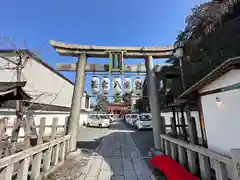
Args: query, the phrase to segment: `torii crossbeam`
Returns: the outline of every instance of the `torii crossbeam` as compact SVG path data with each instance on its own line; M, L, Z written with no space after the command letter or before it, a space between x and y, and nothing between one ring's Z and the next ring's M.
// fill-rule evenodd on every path
M65 56L74 56L78 57L79 55L84 53L88 56L86 57L108 58L109 57L108 53L111 52L119 52L123 51L124 53L124 58L146 58L147 56L151 56L154 58L168 58L171 56L172 52L174 49L173 45L169 46L165 46L145 47L130 47L102 46L91 46L74 44L70 44L62 42L57 42L52 40L50 43L56 50L60 55Z
M62 42L50 41L50 43L56 50L60 55L65 56L74 56L79 58L76 64L72 65L64 65L65 69L63 67L62 69L58 67L58 70L72 71L76 71L75 85L73 94L69 125L68 132L71 136L70 145L70 150L73 151L76 149L76 144L77 126L79 119L81 107L81 102L84 90L85 78L85 71L90 65L87 64L87 57L105 58L109 58L109 53L121 53L123 58L141 58L145 59L145 70L147 74L148 88L148 95L150 99L150 104L153 121L153 127L154 145L156 149L161 149L160 138L160 134L165 133L161 122L160 121L160 115L159 106L156 96L157 98L155 75L154 69L153 58L168 58L172 55L174 50L174 46L170 46L142 47L126 47L104 46L88 46L84 45L70 44ZM104 67L101 70L105 71ZM70 67L66 69L66 66ZM88 69L91 70L91 68Z

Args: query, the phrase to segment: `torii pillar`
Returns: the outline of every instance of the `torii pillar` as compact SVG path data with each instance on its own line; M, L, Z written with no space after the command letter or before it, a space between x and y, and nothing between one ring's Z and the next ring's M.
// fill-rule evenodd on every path
M81 107L81 102L83 94L85 81L85 72L108 72L110 66L106 64L100 65L100 64L92 66L92 64L87 64L87 56L90 57L109 58L109 52L113 51L122 52L124 49L124 58L141 58L145 59L145 65L144 69L140 70L142 72L147 72L148 90L148 95L150 99L151 112L153 120L153 129L154 143L155 149L161 150L160 135L164 133L160 117L160 111L157 99L155 72L154 69L153 58L169 58L174 50L174 46L156 47L120 47L98 46L86 46L82 45L70 44L60 42L50 41L51 44L56 50L60 55L67 56L73 56L78 57L78 62L75 64L61 64L56 68L60 71L65 71L76 72L75 84L73 94L72 100L72 104L70 116L68 134L71 135L70 150L73 151L76 149L77 136L77 132L78 126ZM139 69L132 64L130 69L124 66L124 72L137 72L139 73Z
M85 67L87 60L86 54L80 54L76 65L75 85L74 87L72 99L71 109L68 126L68 134L71 135L70 144L70 151L74 151L76 149L77 135L78 134L77 132L79 125L79 119L80 115L82 98L84 94L85 78Z

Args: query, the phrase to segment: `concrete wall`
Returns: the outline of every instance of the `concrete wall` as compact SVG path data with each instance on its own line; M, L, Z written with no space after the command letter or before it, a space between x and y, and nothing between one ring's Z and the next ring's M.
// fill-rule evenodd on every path
M230 91L218 93L204 96L201 98L202 102L203 112L206 132L208 144L209 149L228 155L230 155L230 148L240 148L240 141L239 137L240 135L239 126L240 128L239 114L240 100L239 102L240 93L240 89ZM211 90L240 82L240 70L231 70L212 83L205 87L199 92L205 92L203 91ZM216 97L220 98L221 103L216 103Z
M73 84L64 79L48 68L43 65L31 56L25 63L23 70L22 76L22 80L27 82L26 87L25 85L24 90L34 98L34 102L38 103L58 105L58 106L69 107L71 106L72 95L73 91ZM0 81L16 81L16 70L11 70L5 69L0 71ZM0 58L1 63L1 67L5 66L14 67L13 65L6 61ZM85 98L83 98L83 104L82 108L85 108ZM9 57L12 55L8 55Z

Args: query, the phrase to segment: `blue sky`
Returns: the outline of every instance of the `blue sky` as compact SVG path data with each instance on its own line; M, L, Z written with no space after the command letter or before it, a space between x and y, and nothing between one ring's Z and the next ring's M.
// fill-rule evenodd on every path
M49 44L49 40L56 40L87 45L100 45L123 46L142 46L169 45L174 43L177 33L184 28L185 17L189 14L191 8L207 0L84 0L70 0L66 1L62 0L43 0L39 1L27 0L8 0L1 2L1 15L2 19L1 23L0 34L3 37L14 37L14 41L19 48L28 48L39 55L49 64L55 67L56 63L71 63L76 61L76 58L64 57L59 56ZM90 90L90 83L91 76L86 78L86 91ZM74 81L74 73L62 73L70 79ZM133 60L127 60L126 63L136 63L141 61ZM98 59L89 59L89 62L96 62ZM107 63L106 59L100 63ZM157 63L165 62L162 60ZM27 46L23 43L26 41Z

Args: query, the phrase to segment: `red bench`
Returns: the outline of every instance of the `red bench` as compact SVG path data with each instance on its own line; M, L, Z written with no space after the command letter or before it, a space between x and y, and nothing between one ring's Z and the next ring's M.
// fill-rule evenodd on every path
M150 164L154 167L162 172L168 180L200 180L200 179L194 176L189 172L181 165L170 157L171 156L165 155L159 155L154 157L150 160Z

